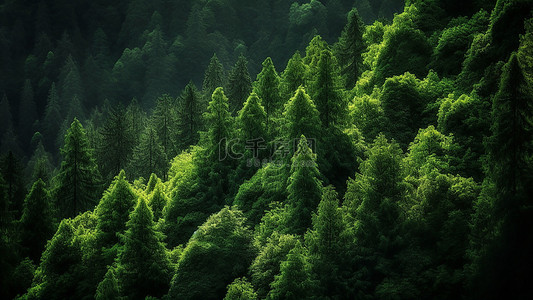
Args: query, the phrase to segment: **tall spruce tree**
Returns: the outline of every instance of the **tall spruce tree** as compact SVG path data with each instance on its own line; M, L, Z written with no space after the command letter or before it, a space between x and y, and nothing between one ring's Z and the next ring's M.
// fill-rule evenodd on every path
M252 90L252 83L248 69L247 65L248 63L247 59L242 55L240 55L235 65L230 72L228 78L227 91L228 97L230 104L230 112L236 112L240 109Z
M128 165L134 145L134 137L132 132L131 132L125 109L120 105L115 107L111 107L108 112L106 120L99 132L101 139L99 144L98 155L101 170L107 181L109 181Z
M295 246L288 254L286 260L281 263L280 274L276 276L274 281L271 285L271 289L266 299L272 300L277 299L285 299L289 300L304 299L313 295L313 281L311 280L310 267L306 255L306 250L298 240Z
M345 87L349 89L353 88L363 71L363 61L362 54L366 47L365 42L363 39L363 34L365 30L365 26L356 9L354 7L348 14L348 21L340 37L338 42L335 46L336 55L339 60L341 67L341 75L344 76L345 83Z
M232 138L233 119L229 111L228 99L225 95L222 87L218 87L213 93L206 112L204 116L208 130L208 139L209 147L208 151L210 156L217 156L221 153L218 152L219 149L225 150L226 146L227 140Z
M299 87L300 86L304 86L306 82L305 73L306 75L306 66L303 62L303 60L299 51L297 51L289 60L286 67L281 76L281 92L284 100L286 101L291 98Z
M222 87L225 85L225 81L224 70L223 66L218 59L217 55L214 53L205 72L202 87L202 91L206 99L210 99L210 98L213 93L218 87Z
M254 90L261 100L267 116L267 129L273 117L275 117L276 113L282 109L282 104L280 90L280 78L270 57L267 57L262 64L262 69L253 85Z
M319 137L320 129L320 122L319 113L314 103L301 85L293 96L285 106L285 110L283 114L286 124L285 123L286 128L285 135L288 139L299 139L301 135L305 135L306 137L315 139Z
M61 109L59 101L59 96L54 82L51 86L48 95L42 126L46 139L46 141L50 141L47 145L51 150L54 146L54 142L57 138L57 135L59 131L61 126L61 122L63 118L61 113Z
M204 101L196 87L191 80L186 86L180 97L178 100L177 111L176 109L178 124L178 141L183 149L195 144L199 141L199 132L203 126L203 122L202 115L205 111L207 102Z
M319 112L322 125L328 128L332 125L341 125L346 123L347 111L347 107L348 105L342 94L340 85L340 80L338 77L338 66L330 50L324 50L320 55L316 79L312 82L311 86L312 96Z
M52 207L51 198L45 183L42 179L37 179L24 201L23 212L22 216L19 222L20 226L21 240L21 245L27 249L27 253L30 259L34 262L38 262L46 244L46 241L51 238L54 233L55 228L54 223L54 213Z
M174 103L174 99L170 95L166 94L157 98L156 102L156 106L152 115L153 123L155 127L160 141L165 153L169 157L174 157L176 154L176 147L175 147L177 131L176 130L176 113Z
M169 288L169 283L172 275L171 265L165 247L161 241L163 235L154 229L153 214L144 197L140 196L129 220L126 225L127 229L124 235L124 247L118 256L117 265L117 279L121 295L130 299L143 299L148 296L157 297L162 297Z
M101 191L100 184L100 174L93 156L93 149L91 149L84 128L78 120L74 119L65 137L64 146L61 150L61 154L63 158L59 172L55 178L56 186L53 192L53 196L57 204L60 217L74 217L79 213L93 208L96 203Z
M531 89L525 78L523 69L515 52L503 68L499 89L493 100L492 109L492 136L488 139L487 148L488 156L487 163L489 184L485 184L485 188L492 199L488 199L491 207L488 218L482 214L485 206L479 204L475 213L477 220L490 219L489 231L473 232L474 237L481 234L489 235L481 249L473 249L473 269L477 271L472 276L472 287L476 298L494 299L504 297L522 298L531 292L531 278L527 274L527 266L533 264L530 253L533 249L533 237L532 230L533 184L531 156L533 152L532 146L533 136L533 118L532 114L533 100ZM479 224L474 224L474 228L479 228Z
M164 186L160 179L158 179L153 192L149 196L149 204L154 216L154 222L158 222L163 216L163 210L167 205L170 200L164 190Z
M132 171L134 177L139 177L148 178L154 172L159 178L166 178L166 174L168 167L168 159L160 142L154 125L150 122L143 131L140 137L140 140L133 150L133 154L130 163L130 168Z
M307 138L302 135L299 141L298 148L292 159L292 163L287 187L288 195L287 201L290 207L291 215L290 225L293 233L300 234L304 233L310 226L312 213L316 208L320 201L322 193L322 184L319 178L321 176L316 163L316 156L309 147Z

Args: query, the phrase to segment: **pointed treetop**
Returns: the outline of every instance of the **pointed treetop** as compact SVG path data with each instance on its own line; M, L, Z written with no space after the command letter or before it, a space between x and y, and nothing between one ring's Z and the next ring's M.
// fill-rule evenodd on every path
M285 106L285 110L283 114L285 118L287 129L286 134L288 138L292 139L299 138L303 134L310 138L319 138L320 122L319 113L314 103L306 92L303 86L300 86L293 96Z

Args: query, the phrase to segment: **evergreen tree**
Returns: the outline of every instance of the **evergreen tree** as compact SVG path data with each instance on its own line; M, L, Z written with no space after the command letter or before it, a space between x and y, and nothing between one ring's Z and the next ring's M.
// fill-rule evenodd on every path
M117 233L123 233L126 228L126 222L128 221L129 215L135 206L138 196L126 179L125 172L121 171L115 178L113 182L105 192L96 209L95 214L97 218L97 227L99 236L99 240L102 246L107 247L111 247L119 241Z
M226 150L226 143L228 139L232 138L232 127L233 119L229 111L228 99L225 95L222 87L218 87L212 94L212 99L209 103L206 114L204 112L204 117L208 130L208 137L209 147L208 149L210 157L219 156L218 149Z
M140 141L134 149L130 164L134 177L139 177L148 178L153 173L162 178L166 178L166 174L168 167L168 159L160 142L155 127L149 123L144 130L140 137Z
M52 83L48 96L42 127L43 127L46 140L51 141L47 145L52 148L56 139L61 126L62 117L60 104L58 95L55 83Z
M306 67L301 56L298 50L289 60L286 67L281 76L281 89L284 100L287 100L291 98L300 86L305 86L305 81Z
M174 157L176 154L176 150L174 146L177 133L176 130L176 112L174 108L174 99L167 94L160 96L156 101L156 106L152 116L153 120L157 133L165 154L169 157Z
M65 62L63 67L61 70L58 83L60 91L60 105L61 109L63 109L62 113L68 113L68 109L72 106L70 104L76 96L82 104L85 100L80 72L78 67L73 57L69 55Z
M253 85L254 90L261 100L266 113L267 119L266 123L268 129L272 118L276 116L276 113L282 109L282 104L280 90L280 79L271 58L268 56L262 64L262 69Z
M242 55L240 55L235 65L230 72L228 78L227 92L230 103L230 111L236 112L240 109L252 90L252 84L250 76L247 65L248 63L247 59Z
M133 98L130 102L126 109L126 115L127 121L129 125L129 132L131 132L134 137L134 140L138 140L141 135L146 124L146 114L141 107L138 102L136 98Z
M172 89L171 81L173 78L173 72L172 68L173 64L166 52L167 47L161 32L159 29L154 29L148 36L148 40L142 49L144 54L147 56L147 61L145 79L145 86L146 84L144 99L145 103L152 103L156 98L162 94L172 92L171 87Z
M79 213L93 208L99 196L100 190L100 176L93 155L93 149L90 148L86 133L80 122L75 118L65 136L64 146L61 150L61 154L63 158L59 172L55 178L56 186L53 191L53 195L58 207L60 217L73 217Z
M101 139L99 144L98 153L99 162L102 169L102 172L108 181L119 173L123 169L127 166L134 146L133 134L130 130L126 113L123 107L120 105L109 109L106 120L103 126L99 131Z
M312 92L313 100L315 103L320 114L321 124L328 128L332 125L341 125L346 123L347 103L342 95L339 83L340 81L337 74L337 65L331 51L326 50L321 53L318 65L317 75L316 78L312 84Z
M152 173L149 178L149 180L146 185L145 193L149 194L153 192L156 186L160 180L155 173Z
M298 139L302 134L310 138L318 138L320 131L320 122L319 113L314 103L301 85L293 96L285 106L285 110L283 114L286 124L285 136L290 139Z
M485 231L487 244L473 254L473 268L478 271L472 275L472 286L476 293L474 297L495 299L508 296L520 298L530 293L532 283L524 266L533 264L529 253L533 251L532 218L531 212L533 179L531 175L532 164L530 158L533 151L531 147L533 138L532 108L533 100L531 91L524 76L524 72L516 55L514 52L503 69L498 92L493 99L491 135L486 146L488 154L487 164L488 170L488 179L494 186L490 201L491 201L489 231ZM478 219L488 219L477 211ZM475 236L484 232L473 232ZM478 206L482 210L485 206Z
M24 201L23 212L20 222L21 236L21 245L27 249L29 258L36 262L38 262L47 240L51 238L55 229L53 217L54 213L51 204L51 199L45 183L42 179L37 179Z
M306 250L298 240L295 246L288 254L286 260L281 263L280 274L276 276L274 281L271 285L271 290L266 299L285 299L289 300L296 299L301 299L309 297L313 294L313 283L310 278L310 266L307 261Z
M321 176L316 163L316 156L309 147L307 139L302 135L299 142L297 150L293 157L287 189L288 195L287 201L290 206L291 214L291 219L289 223L294 233L300 234L304 233L311 224L311 215L320 201L322 193L322 184L319 178Z
M99 283L96 291L95 298L97 300L101 300L118 299L120 295L118 287L118 282L116 278L116 274L115 267L111 266L108 269L103 280Z
M253 287L247 280L246 278L237 278L228 286L227 293L223 300L254 300L258 299Z
M224 71L222 64L220 63L216 54L213 54L209 64L205 72L202 88L202 91L205 97L208 99L212 96L213 92L219 87L223 87L225 82Z
M124 235L124 248L120 253L117 262L117 279L120 289L120 293L125 297L132 299L143 299L148 296L159 297L163 296L168 289L171 276L171 265L164 246L161 241L162 235L154 229L153 214L145 199L140 196L127 224L127 230Z
M149 203L150 207L153 212L154 222L158 222L163 216L163 209L168 205L169 199L164 190L163 183L159 179L153 191L149 196Z
M191 145L196 144L199 140L199 130L201 130L203 126L202 114L204 113L206 106L199 92L193 82L191 80L185 88L178 100L177 114L178 126L178 139L182 149L184 149Z
M354 7L348 14L348 21L339 39L339 42L335 45L336 55L342 68L341 69L341 75L344 76L345 86L349 89L353 88L361 75L363 70L363 63L362 54L366 47L365 42L363 39L363 34L365 31L365 26L357 11Z
M345 234L345 229L341 210L338 203L337 194L331 185L324 189L321 201L318 206L317 213L313 218L313 224L312 231L308 231L305 237L306 242L309 248L310 260L314 273L318 275L321 290L324 296L336 297L348 297L345 279L341 276L349 274L346 269L346 261L348 261Z
M245 219L240 211L226 207L219 212L210 216L204 224L199 227L183 251L182 255L171 283L170 291L166 297L190 299L200 298L207 299L220 299L224 297L227 285L235 278L245 275L247 269L252 259L255 255L251 241L252 235L250 231L245 225Z
M266 113L262 105L261 106L261 101L255 92L252 92L244 104L242 110L240 110L238 119L240 127L242 131L243 140L247 141L259 138L266 138Z

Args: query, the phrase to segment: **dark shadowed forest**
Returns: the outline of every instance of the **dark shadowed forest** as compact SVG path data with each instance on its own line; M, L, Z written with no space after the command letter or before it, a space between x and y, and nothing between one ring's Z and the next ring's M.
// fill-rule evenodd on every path
M390 299L529 299L533 293L533 0L293 0L185 0L3 0L0 9L0 299Z

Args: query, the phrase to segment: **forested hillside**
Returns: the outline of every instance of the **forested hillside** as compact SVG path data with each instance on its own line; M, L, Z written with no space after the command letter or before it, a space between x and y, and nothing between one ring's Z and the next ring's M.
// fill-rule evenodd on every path
M42 1L6 0L0 6L0 299L527 299L533 295L533 2L529 0L462 1L458 0L312 0L286 1L196 0Z

